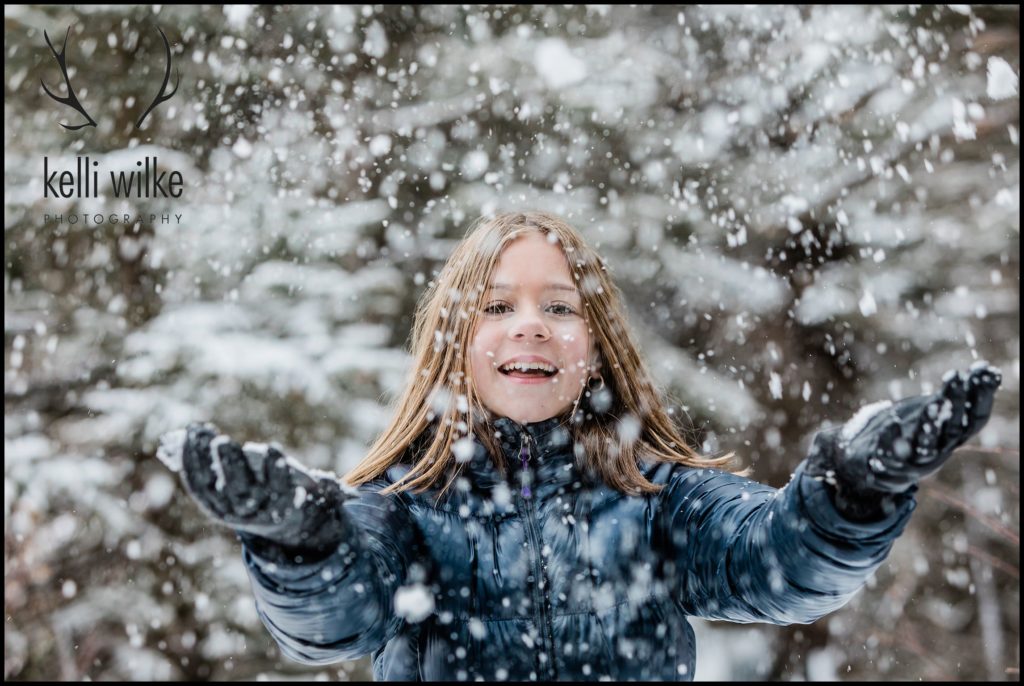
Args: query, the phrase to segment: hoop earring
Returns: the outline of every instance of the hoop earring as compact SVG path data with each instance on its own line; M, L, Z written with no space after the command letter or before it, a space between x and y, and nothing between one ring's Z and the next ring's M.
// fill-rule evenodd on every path
M598 377L589 377L587 384L587 389L592 392L596 392L600 391L604 389L606 385L603 377L600 373ZM599 386L595 387L590 383L596 380L601 381Z

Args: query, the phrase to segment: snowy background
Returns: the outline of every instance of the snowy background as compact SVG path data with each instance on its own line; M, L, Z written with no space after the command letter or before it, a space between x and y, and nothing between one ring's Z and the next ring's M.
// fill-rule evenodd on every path
M207 521L154 455L160 433L205 418L240 440L277 440L307 465L345 473L384 426L409 362L404 350L415 302L473 217L500 209L542 208L567 216L608 259L657 377L691 415L695 442L708 451L735 450L763 482L782 487L819 428L846 420L862 404L934 390L944 372L986 358L1005 372L992 420L937 476L924 482L914 519L875 578L846 608L810 626L782 627L695 622L698 633L697 679L1019 679L1019 7L937 7L298 7L5 7L4 423L5 679L223 679L297 676L343 679L369 676L367 659L315 669L284 660L257 618L235 536ZM72 164L86 153L110 170L150 154L185 176L181 200L43 200L42 156ZM73 86L99 127L67 132L80 116L46 97L39 82L64 95L60 71L42 36L45 29L57 48L70 24L67 54ZM181 225L53 225L43 213L182 213ZM181 77L179 92L134 129L164 75L164 48L154 21L167 33Z

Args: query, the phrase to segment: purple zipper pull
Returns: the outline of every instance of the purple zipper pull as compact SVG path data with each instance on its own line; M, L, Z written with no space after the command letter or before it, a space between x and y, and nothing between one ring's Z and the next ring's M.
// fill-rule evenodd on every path
M528 465L529 453L527 444L525 441L522 445L520 453L520 457L522 468L522 477L524 481L521 492L522 497L527 498L531 498L531 492L529 486L524 482L528 475L527 468L528 470Z

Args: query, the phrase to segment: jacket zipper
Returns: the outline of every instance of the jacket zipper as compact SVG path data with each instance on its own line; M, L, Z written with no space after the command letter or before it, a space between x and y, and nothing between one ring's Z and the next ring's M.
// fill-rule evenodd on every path
M535 579L534 590L534 601L539 610L540 616L541 642L548 659L548 668L552 678L556 679L553 633L553 627L548 617L544 595L540 590L540 584L546 582L542 567L542 559L538 536L534 524L534 510L532 504L532 495L529 487L524 480L520 495L521 500L525 507L527 531L531 547L531 560ZM530 450L530 436L524 433L520 453L524 476L528 475L527 466L532 454Z

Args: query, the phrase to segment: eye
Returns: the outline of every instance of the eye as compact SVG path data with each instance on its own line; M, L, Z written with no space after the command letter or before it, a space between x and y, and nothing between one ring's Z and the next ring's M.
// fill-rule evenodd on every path
M483 311L488 314L502 314L510 309L508 304L503 302L496 302L492 303L485 307Z
M569 305L565 303L554 303L548 308L551 309L556 310L556 314L563 316L567 316L569 315L576 314L575 310Z

